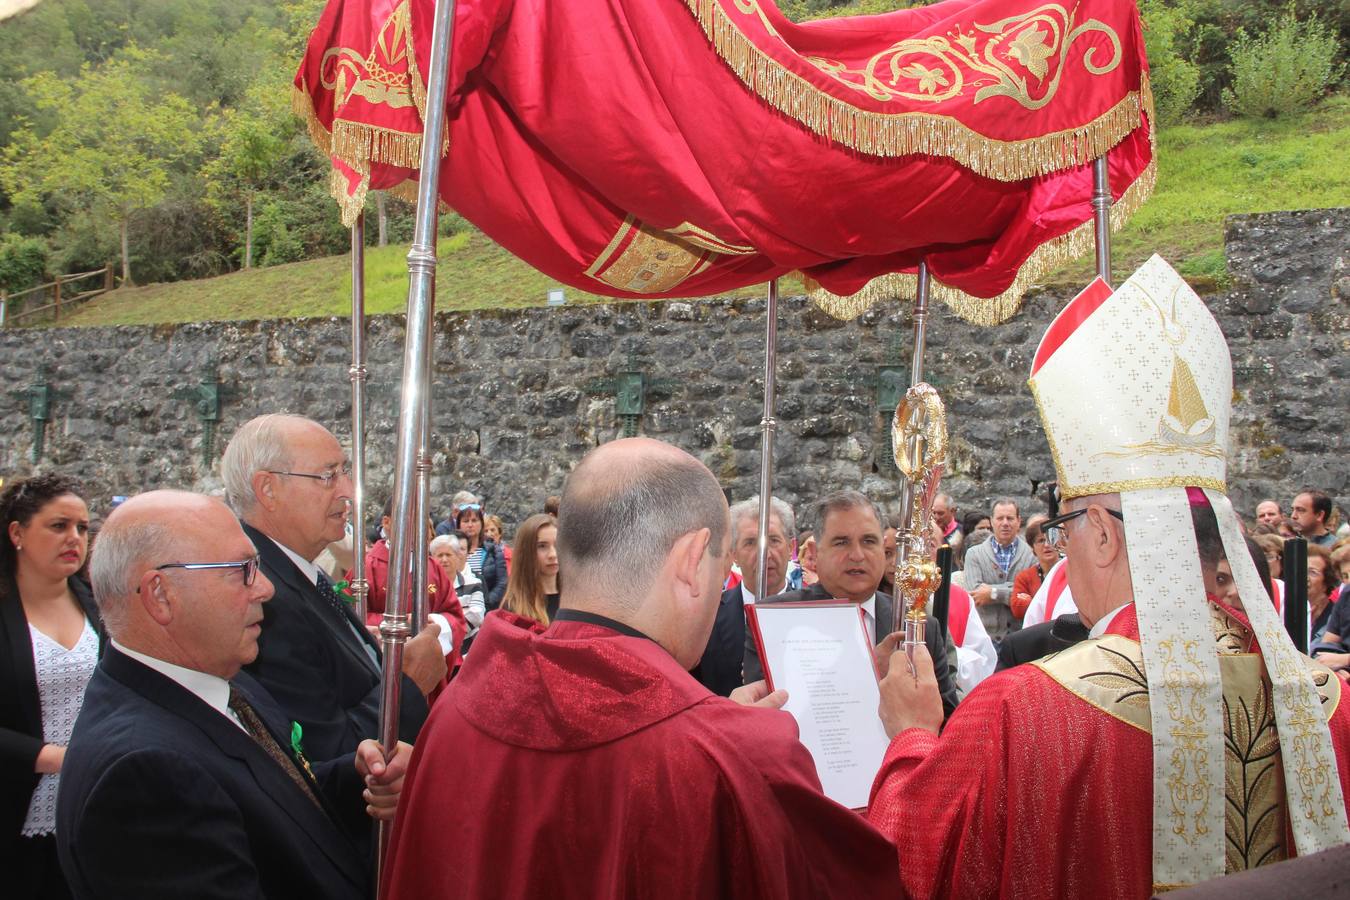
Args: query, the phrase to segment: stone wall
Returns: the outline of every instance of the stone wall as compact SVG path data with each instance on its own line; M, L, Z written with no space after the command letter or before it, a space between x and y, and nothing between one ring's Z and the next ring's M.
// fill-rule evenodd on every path
M456 489L478 489L511 527L561 488L566 472L587 450L622 433L610 378L633 362L649 381L638 432L680 445L705 461L735 499L757 490L763 361L763 300L632 303L439 315L436 321L433 501L440 513ZM104 511L111 496L164 485L209 490L219 488L219 453L237 425L263 411L303 411L346 438L350 429L349 322L341 318L0 332L0 475L27 474L33 438L24 391L44 362L55 395L41 467L64 469L85 479L94 512ZM1350 491L1345 450L1349 275L1346 265L1350 210L1266 214L1234 218L1226 225L1233 288L1208 299L1232 345L1236 379L1229 487L1241 510L1268 494L1286 503L1302 483L1323 486L1344 503ZM878 365L908 363L909 314L898 302L849 322L835 321L798 296L781 302L775 490L797 505L828 489L854 485L885 501L896 496L896 472L888 456L886 418L877 408ZM947 402L953 452L946 485L966 510L1003 494L1025 499L1054 474L1025 380L1031 356L1048 321L1073 291L1035 292L1012 322L993 329L969 326L939 306L930 320L926 371ZM369 322L369 479L372 505L383 502L392 480L403 328L402 317L380 316ZM193 404L174 393L199 381L202 366L215 360L226 395L211 465L201 462L203 433Z

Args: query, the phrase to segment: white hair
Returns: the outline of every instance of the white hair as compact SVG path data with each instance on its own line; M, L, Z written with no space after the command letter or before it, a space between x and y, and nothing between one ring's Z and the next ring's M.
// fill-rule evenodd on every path
M729 514L733 537L739 529L741 521L748 518L753 518L758 522L761 501L758 494L730 506ZM770 496L770 510L777 518L786 540L791 541L795 535L795 517L791 506L777 496Z
M178 532L171 523L146 521L124 525L114 516L102 529L91 553L90 578L96 602L107 629L113 637L118 637L124 628L129 598L135 593L140 570L147 565L173 561L167 558L175 550Z
M272 470L283 471L289 469L291 460L285 436L287 425L313 421L304 417L286 414L266 414L251 419L237 430L224 451L221 464L221 473L225 488L225 500L236 515L245 516L252 511L257 502L252 483L255 472Z
M456 553L464 553L463 541L458 536L451 534L444 534L434 537L429 544L429 554L430 552L433 556L440 547L447 547Z
M479 497L473 493L467 490L461 490L454 495L452 499L452 508L457 509L466 504L473 504L481 502Z

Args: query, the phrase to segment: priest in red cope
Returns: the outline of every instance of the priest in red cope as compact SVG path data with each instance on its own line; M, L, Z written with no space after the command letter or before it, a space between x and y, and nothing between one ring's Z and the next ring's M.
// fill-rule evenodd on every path
M938 737L941 710L926 653L917 653L918 680L898 656L882 683L882 717L893 740L873 788L868 817L897 842L899 871L910 897L1147 898L1153 893L1343 844L1350 840L1344 797L1350 788L1350 714L1339 678L1295 650L1267 597L1224 491L1233 369L1223 335L1201 299L1157 256L1115 292L1099 281L1069 304L1046 331L1033 365L1031 383L1055 462L1063 504L1055 525L1068 535L1068 579L1090 639L1052 656L996 674L967 696ZM1212 589L1218 551L1200 552L1218 543L1232 568L1242 603L1234 608ZM1196 543L1206 529L1216 540Z
M560 612L542 635L527 621L500 611L487 617L467 664L435 707L417 743L384 870L384 885L391 900L470 897L626 898L900 896L893 846L864 819L826 798L792 717L779 709L786 694L766 696L762 681L727 699L712 694L687 672L701 657L714 621L731 550L728 509L717 481L703 465L675 447L643 438L609 442L588 455L569 476L562 499L558 549L566 586Z

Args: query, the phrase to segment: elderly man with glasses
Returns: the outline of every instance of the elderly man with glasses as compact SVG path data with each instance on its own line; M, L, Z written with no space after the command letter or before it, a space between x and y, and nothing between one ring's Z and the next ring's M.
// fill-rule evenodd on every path
M262 571L275 587L275 596L265 609L257 657L246 668L276 699L289 717L300 724L306 752L316 759L330 759L353 751L362 739L378 737L382 666L378 645L313 560L345 531L351 500L350 464L336 438L320 424L296 415L262 415L242 425L226 448L221 465L227 499L259 553ZM403 700L400 711L400 738L412 742L429 712L426 696L440 684L447 671L436 624L428 624L405 647Z
M362 898L370 895L371 872L362 846L370 832L370 816L391 820L412 747L402 743L387 766L379 743L368 739L339 759L309 764L291 723L267 692L239 669L257 656L260 626L274 586L260 571L257 550L227 508L217 500L184 492L160 491L137 496L114 511L103 529L91 569L96 597L112 640L94 675L65 759L58 801L58 851L76 897L291 897Z

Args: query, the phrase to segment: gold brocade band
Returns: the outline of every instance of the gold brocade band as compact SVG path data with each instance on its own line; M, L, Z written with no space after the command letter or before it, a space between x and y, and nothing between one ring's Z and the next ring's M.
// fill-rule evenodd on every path
M1047 273L1091 250L1094 245L1093 223L1089 221L1037 247L1020 267L1011 285L1000 294L989 298L977 297L933 279L930 283L930 294L944 303L963 319L977 325L992 326L1006 321L1018 311L1026 291ZM917 275L905 273L893 273L873 279L859 291L850 295L837 295L821 288L809 289L811 283L808 278L808 296L822 310L838 319L854 319L879 302L902 298L913 299L917 289ZM1156 181L1156 162L1151 162L1113 206L1111 212L1112 232L1118 231L1126 221L1151 195Z
M344 226L350 228L363 208L368 188L369 162L376 162L415 171L420 170L421 135L402 132L338 120L333 133L329 132L318 119L314 112L310 95L302 88L292 88L292 112L305 119L311 139L318 148L329 156L339 159L362 176L354 194L348 194L348 179L336 167L331 171L329 185L331 195L339 205ZM416 178L411 177L385 190L387 194L416 204ZM448 135L443 142L441 156L448 154L449 142ZM450 209L442 202L439 209L443 213Z
M715 0L685 0L720 57L757 96L819 135L863 153L884 158L918 154L947 157L981 175L1003 181L1017 181L1070 168L1098 158L1137 128L1146 114L1151 128L1155 110L1146 72L1142 75L1140 90L1129 92L1108 111L1082 126L1022 140L1003 141L983 136L952 117L918 112L887 114L864 110L827 93L773 59L742 32Z

